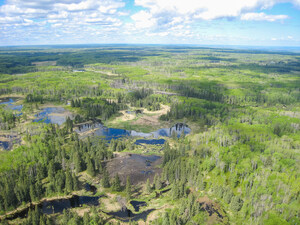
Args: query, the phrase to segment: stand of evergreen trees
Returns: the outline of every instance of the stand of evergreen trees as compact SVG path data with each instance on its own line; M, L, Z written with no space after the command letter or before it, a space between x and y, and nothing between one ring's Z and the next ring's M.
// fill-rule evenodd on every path
M29 153L22 156L16 155L12 164L8 165L0 171L0 211L5 212L9 211L25 203L37 201L44 197L63 193L67 194L79 189L79 182L77 178L78 173L85 170L92 176L98 173L102 173L102 161L112 158L114 156L103 141L93 145L90 140L84 141L78 139L77 133L71 133L66 127L62 128L52 125L46 125L39 135L32 136L27 135L29 145L22 147L22 151Z

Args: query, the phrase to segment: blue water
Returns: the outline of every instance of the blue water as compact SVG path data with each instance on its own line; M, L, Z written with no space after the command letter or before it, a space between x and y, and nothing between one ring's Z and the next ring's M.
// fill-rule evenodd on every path
M126 111L127 114L141 114L144 112L141 110L137 110L133 111Z
M136 212L139 212L139 210L142 206L143 207L147 206L147 203L143 201L136 201L132 200L131 202L130 200L130 203L134 208Z
M9 150L11 150L14 144L20 144L21 142L21 140L19 136L12 134L3 134L2 136L1 134L0 149Z
M96 136L103 136L105 140L117 139L118 138L131 136L135 137L152 138L152 140L148 140L145 142L151 142L161 144L163 139L158 139L158 137L170 137L174 133L178 138L183 133L184 135L188 134L192 131L191 130L187 125L181 124L179 125L177 124L170 128L163 128L153 132L148 133L138 132L133 130L129 130L112 128L108 128L99 123L95 123L97 124L83 124L79 126L74 130L79 133L80 133L88 131L92 129L96 129L95 130L93 134ZM142 140L138 140L137 143L142 143ZM154 140L157 139L159 140Z
M117 139L118 138L130 136L130 132L126 130L123 129L109 128L103 126L103 128L102 129L98 129L95 131L95 135L99 136L103 136L105 140Z
M89 196L73 196L72 198L68 199L62 199L58 200L46 201L41 204L42 211L46 214L61 213L64 211L62 210L73 208L82 206L84 204L92 206L98 206L99 204L99 200L100 196L91 197Z
M163 128L153 132L147 133L132 131L130 131L130 136L142 137L147 138L156 138L156 139L160 137L171 137L174 132L175 136L180 137L182 133L185 135L190 133L191 131L191 129L186 125L182 124L180 125L176 124L170 128Z
M42 122L48 124L53 123L51 124L56 124L60 125L64 123L66 120L66 116L64 115L57 115L57 114L64 113L66 110L64 108L60 107L48 107L46 108L45 108L40 112L35 115L36 119L33 120L33 122ZM54 112L56 115L52 115Z
M185 135L190 133L191 129L187 125L183 124L176 124L170 128L163 128L153 132L148 133L138 132L133 130L129 130L113 128L109 128L104 126L100 123L85 123L87 124L82 124L78 126L75 130L77 133L81 133L86 132L90 130L94 130L92 135L99 136L108 141L115 139L127 137L141 137L146 139L136 140L135 145L147 144L156 145L161 145L165 143L165 139L159 139L159 137L171 137L173 133L175 136L179 137L183 134Z
M136 140L135 144L137 145L146 144L157 145L161 145L165 143L165 139L138 139L140 140Z
M0 102L0 105L6 105L6 109L7 108L12 110L21 111L23 107L23 105L16 105L14 104L16 99L18 98L3 98L1 99L0 100L1 101L3 102ZM19 113L17 116L20 115Z
M10 146L10 142L8 141L0 141L0 148L2 148L6 150L8 150Z
M147 171L141 171L142 174L148 175L154 172L151 170Z
M0 105L5 104L10 104L14 103L14 100L11 98L5 98L4 97L3 102L0 103Z

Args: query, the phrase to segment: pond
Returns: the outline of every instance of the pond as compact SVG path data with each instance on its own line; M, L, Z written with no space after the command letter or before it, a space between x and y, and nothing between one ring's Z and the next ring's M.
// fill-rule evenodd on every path
M64 198L52 200L46 200L42 202L37 205L45 215L46 214L62 213L63 211L71 208L80 207L84 205L94 206L98 206L99 204L99 199L103 196L92 196L94 197L86 196L79 196L75 195L70 198ZM30 209L34 209L36 205L32 205L18 212L8 216L6 219L11 220L18 218L26 218Z
M133 114L137 115L138 114L142 114L143 112L143 110L135 110L133 111L124 111L128 114Z
M62 107L46 107L48 108L43 108L42 111L36 114L34 119L33 122L41 122L49 124L55 124L62 125L66 120L68 116L70 117L72 116L70 112L66 110Z
M180 137L182 133L183 134L185 135L190 133L191 131L191 130L188 126L188 125L182 123L178 123L176 124L170 128L163 128L153 132L147 133L132 131L130 131L130 136L134 136L147 138L151 137L155 138L162 137L170 137L173 135L177 136L175 137Z
M15 105L15 102L20 98L12 97L9 97L5 98L0 98L0 105L6 105L6 109L7 108L12 110L21 111L23 107L23 105Z
M147 203L143 201L136 201L132 200L131 202L130 200L130 204L135 208L133 209L137 212L139 212L140 207L148 206L147 205Z
M4 149L5 150L11 150L14 144L19 144L21 143L21 139L20 136L12 134L1 134L0 137L0 148Z
M146 144L155 145L162 145L164 144L166 140L164 139L139 139L135 141L135 144L138 145Z
M11 142L7 141L0 141L0 148L2 148L6 150L7 150L11 148Z
M98 196L93 197L89 196L78 196L76 195L71 198L67 199L63 199L48 201L43 202L40 206L42 210L43 213L48 214L61 213L64 211L63 210L77 207L81 207L82 205L97 206L99 205L99 201L98 201L100 197Z
M86 191L93 192L91 193L96 194L97 190L97 188L95 186L88 183L86 183L84 184L84 188Z
M147 139L141 139L136 141L136 144L152 144L156 145L160 144L164 144L165 139L157 139L160 137L170 137L174 135L179 138L183 133L185 135L190 133L191 129L186 124L180 123L176 124L170 128L163 128L156 131L147 133L134 131L135 130L127 130L123 129L111 128L106 127L99 122L94 123L88 122L90 123L79 124L75 129L76 132L81 134L85 132L92 131L89 135L100 136L104 139L110 141L111 139L115 139L125 137L133 137L152 138L151 140Z

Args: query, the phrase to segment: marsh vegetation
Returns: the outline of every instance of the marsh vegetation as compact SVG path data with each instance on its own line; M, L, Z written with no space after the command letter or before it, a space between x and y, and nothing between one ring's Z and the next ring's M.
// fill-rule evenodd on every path
M0 224L115 224L121 223L143 224L299 224L300 162L300 53L171 46L104 46L97 48L74 46L59 49L43 47L32 49L1 49L0 57Z

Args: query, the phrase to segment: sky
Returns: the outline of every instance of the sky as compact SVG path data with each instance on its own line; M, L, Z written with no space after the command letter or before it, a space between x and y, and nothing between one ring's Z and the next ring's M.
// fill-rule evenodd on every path
M20 45L82 44L111 44L116 43L139 44L185 44L208 45L236 45L259 46L300 46L300 0L0 0L0 46Z

